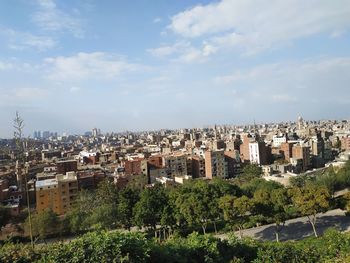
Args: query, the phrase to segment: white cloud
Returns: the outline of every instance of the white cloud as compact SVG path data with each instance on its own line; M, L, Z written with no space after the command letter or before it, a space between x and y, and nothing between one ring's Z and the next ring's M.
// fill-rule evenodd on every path
M82 37L84 33L81 27L81 23L80 19L76 17L76 12L73 11L74 15L69 14L57 7L56 3L52 0L37 0L38 9L32 16L33 21L42 29L48 31L54 31L58 32L63 31L67 31L71 33L76 37Z
M202 62L206 60L206 57L213 53L217 52L216 51L215 47L208 44L204 44L202 48L196 48L188 41L179 41L174 44L170 45L163 45L158 48L150 49L146 50L152 55L159 58L166 58L170 57L174 61L187 63L198 62Z
M18 72L27 73L34 72L40 68L40 65L30 64L19 60L15 58L12 58L4 61L0 61L0 71L9 71L13 72L17 71Z
M0 71L10 70L14 68L14 65L12 63L2 62L0 60Z
M350 95L348 95L348 84L350 81L350 77L348 73L350 70L350 57L342 58L329 58L305 60L287 63L270 64L258 66L248 70L242 71L236 71L229 75L217 77L213 83L222 88L227 87L233 88L240 91L239 94L256 106L268 101L272 103L287 102L296 103L303 100L304 106L309 102L315 101L320 104L339 101L339 98L343 99L350 99Z
M67 57L61 56L53 58L46 58L45 61L49 69L49 77L56 80L75 80L98 79L113 79L124 73L137 70L142 68L141 65L129 63L123 58L103 52L83 53L82 52L72 56Z
M248 70L242 71L236 71L232 74L220 76L214 79L214 83L222 85L233 85L236 83L248 81L249 82L255 82L259 84L278 82L282 81L289 84L287 86L292 86L300 92L303 92L309 86L304 83L309 83L314 77L315 83L319 81L323 78L333 78L341 80L345 78L350 79L350 76L346 73L350 68L350 58L346 57L343 58L325 58L316 60L312 59L294 62L284 63L280 63L260 65Z
M13 95L18 98L27 100L30 99L41 99L47 96L48 94L48 90L39 88L18 88L13 91Z
M191 48L191 46L190 42L184 41L179 41L172 45L164 45L158 48L150 49L147 50L150 54L156 57L161 57L159 58L166 57L172 55L181 53L186 49Z
M272 47L287 43L296 39L321 33L325 33L333 36L338 36L349 28L350 24L350 4L348 0L329 1L327 0L312 0L308 1L298 0L290 0L280 1L274 0L269 2L252 0L222 0L222 1L205 5L199 5L175 15L172 19L169 29L182 37L188 38L205 37L209 43L217 48L237 47L248 50L247 53L254 53Z
M159 23L163 20L159 17L157 17L153 19L153 23Z
M6 28L0 28L0 35L3 35L4 37L8 42L8 47L12 49L21 50L28 49L35 49L40 51L44 51L48 49L52 48L56 45L56 41L52 38L47 36L41 36L30 34L32 33L17 31L12 29Z
M81 90L80 87L74 86L73 86L68 90L72 93L76 93L80 91Z

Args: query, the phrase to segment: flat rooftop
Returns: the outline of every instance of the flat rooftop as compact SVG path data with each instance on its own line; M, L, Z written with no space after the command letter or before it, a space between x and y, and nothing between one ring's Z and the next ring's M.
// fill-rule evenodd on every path
M57 185L57 183L58 183L56 178L54 179L48 179L44 180L36 181L36 186L37 188L51 186Z

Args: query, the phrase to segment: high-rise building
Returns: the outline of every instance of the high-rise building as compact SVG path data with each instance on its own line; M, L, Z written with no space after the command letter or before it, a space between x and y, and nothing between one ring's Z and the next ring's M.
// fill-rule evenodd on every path
M50 136L50 131L44 131L43 134L43 139L48 139Z
M240 146L240 150L241 160L244 162L249 162L250 160L249 147L249 143L254 141L254 139L248 134L246 134L242 136L242 144Z
M205 154L205 173L207 178L211 179L214 177L227 178L228 176L228 172L227 163L225 159L224 150L219 150L221 151L206 151Z
M95 127L92 131L92 135L93 137L97 137L99 135L97 127L96 129Z
M294 145L292 149L292 153L293 159L301 159L302 161L303 167L303 171L306 171L310 165L310 148L306 146L298 145Z
M249 144L249 157L250 163L255 164L262 165L266 165L268 162L268 155L266 146L264 142L252 142L250 143Z
M165 165L167 172L167 174L173 176L171 177L177 176L181 176L188 175L187 168L187 156L184 154L179 154L175 153L175 154L168 155L163 157L164 161L163 162Z
M226 164L227 162L227 167L228 177L231 178L232 178L238 175L241 171L241 167L239 159L239 156L237 159L237 151L225 151L224 153Z
M193 156L191 157L192 163L192 167L191 165L192 171L192 177L194 178L205 177L205 160L203 157L199 156Z
M280 144L281 153L282 152L284 156L284 159L289 162L291 157L292 157L292 153L293 143L287 142Z

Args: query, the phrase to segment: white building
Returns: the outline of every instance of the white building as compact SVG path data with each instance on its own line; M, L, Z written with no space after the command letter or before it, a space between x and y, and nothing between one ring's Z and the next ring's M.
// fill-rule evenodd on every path
M256 142L252 142L250 143L249 144L249 151L250 163L255 164L260 164L260 159L259 144Z
M278 135L274 135L273 138L273 147L281 147L279 146L283 143L286 143L287 141L287 139L285 135L280 136Z

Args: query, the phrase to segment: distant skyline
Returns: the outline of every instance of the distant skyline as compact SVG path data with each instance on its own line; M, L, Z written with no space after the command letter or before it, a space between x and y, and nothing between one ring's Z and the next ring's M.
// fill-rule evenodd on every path
M76 0L57 1L49 0L14 0L0 2L0 138L10 138L13 133L12 123L17 110L25 121L25 134L31 134L35 130L46 130L81 134L96 127L103 131L150 130L164 128L199 127L214 124L239 124L246 123L296 120L298 114L307 119L349 119L350 93L350 0L309 0L263 1L247 0L197 1L191 0L163 1L157 0L118 1Z

